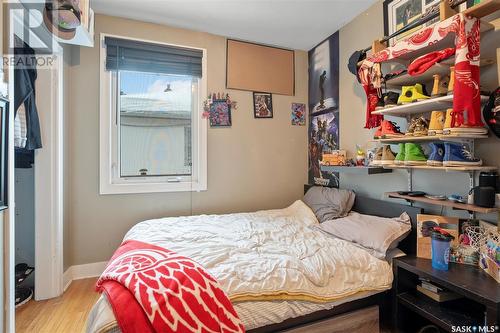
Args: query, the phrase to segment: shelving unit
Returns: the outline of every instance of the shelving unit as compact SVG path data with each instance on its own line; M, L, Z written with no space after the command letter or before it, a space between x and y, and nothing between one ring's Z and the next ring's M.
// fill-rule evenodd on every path
M499 324L500 294L497 282L479 268L471 265L449 263L449 271L440 271L432 268L431 260L409 256L393 259L394 276L393 321L395 331L405 331L409 328L413 329L423 326L426 321L438 326L445 331L452 332L454 327L461 326L494 326ZM416 286L420 283L419 278L424 278L437 285L462 296L462 298L446 302L437 302L417 291Z
M496 208L490 208L480 207L475 205L465 204L453 202L449 200L439 200L431 199L424 197L413 197L411 196L398 194L397 192L388 192L384 194L390 198L403 199L409 202L418 202L435 205L441 206L450 207L454 209L461 210L478 213L487 214L496 212L500 209Z
M412 116L427 113L438 110L445 110L453 107L454 95L449 95L373 111L372 114L376 115L400 117L410 120ZM469 176L469 190L476 186L476 177L479 172L497 170L498 166L460 167L434 167L425 165L421 166L385 165L383 169L402 169L407 171L407 185L409 191L413 191L413 174L415 170L422 171L463 172ZM388 89L418 83L431 83L435 74L450 75L450 68L455 62L455 55L433 66L424 73L417 76L406 74L395 77L386 82ZM437 141L453 141L468 144L472 153L474 153L474 140L488 138L487 134L455 135L442 135L417 137L407 136L376 139L371 141L383 144L392 144L410 142L423 143ZM450 34L436 42L393 59L385 60L381 64L389 66L398 63L407 66L414 60L423 55L449 47L455 47L455 34ZM491 213L499 210L495 208L491 209L483 208L472 205L459 204L448 201L441 201L424 198L406 197L401 196L394 192L390 192L386 194L391 198L407 200L411 204L419 202L465 210L470 213L471 218L475 218L475 213ZM481 34L495 28L488 20L492 17L485 17L500 10L500 0L486 0L464 11L467 16L471 16L481 19ZM448 19L457 13L446 2L440 2L440 21ZM372 51L376 53L382 51L387 47L381 42L377 40L372 43ZM482 59L480 66L482 67L496 63L493 59ZM481 103L488 102L488 96L480 96Z
M400 105L393 107L375 111L371 114L381 115L385 115L402 117L406 117L410 115L417 114L439 110L444 110L453 106L453 95L448 95L442 97L432 98L422 101ZM490 97L487 96L481 96L481 102L486 103Z
M381 167L373 166L351 166L353 167L345 166L330 166L322 165L321 168L322 171L337 173L348 173L369 174L367 175L377 174L392 173L391 169Z

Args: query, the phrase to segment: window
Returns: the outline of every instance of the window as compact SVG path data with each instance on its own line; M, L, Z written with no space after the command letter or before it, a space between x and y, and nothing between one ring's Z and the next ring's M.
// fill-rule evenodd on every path
M201 118L203 96L206 96L206 81L203 75L206 54L205 50L120 38L102 34L101 61L100 134L100 194L188 191L206 190L206 121Z

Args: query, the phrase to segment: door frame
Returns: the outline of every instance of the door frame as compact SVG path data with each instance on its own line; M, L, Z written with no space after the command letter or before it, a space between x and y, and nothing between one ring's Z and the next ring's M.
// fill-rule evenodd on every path
M57 61L52 74L57 87L53 90L58 92L51 97L53 105L49 110L39 110L43 148L35 153L36 166L35 173L35 299L40 300L60 296L63 292L63 242L64 204L63 200L64 138L63 126L64 122L64 65L63 48L47 30L38 28L29 30L31 40L50 40L55 51ZM14 137L14 112L13 108L14 92L14 72L11 65L8 69L9 101L10 101L9 116L8 207L5 211L4 222L4 261L5 307L5 332L15 332L15 284L14 280L15 264L15 170ZM4 32L9 34L8 42L10 43L16 30L23 27L23 19L9 13L8 18L9 30ZM29 15L30 22L38 22L39 18L33 15ZM13 3L19 4L20 0L9 0Z

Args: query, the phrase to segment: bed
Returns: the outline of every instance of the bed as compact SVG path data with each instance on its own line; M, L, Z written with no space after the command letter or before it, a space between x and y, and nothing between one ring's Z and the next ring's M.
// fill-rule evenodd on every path
M382 305L386 300L385 296L392 285L392 269L388 262L374 257L346 241L334 239L310 226L318 221L315 216L301 200L284 209L235 214L195 216L152 220L139 223L127 233L124 240L137 240L167 248L197 261L219 281L233 303L236 311L249 333L260 333L282 331L300 327L373 305ZM406 211L414 222L421 209L357 196L353 210L360 213L388 217L396 216ZM110 306L105 297L101 296L88 318L87 332L118 333L119 329ZM406 253L415 253L414 227L411 234L401 242L399 248ZM294 294L290 292L291 281L300 281L293 285Z

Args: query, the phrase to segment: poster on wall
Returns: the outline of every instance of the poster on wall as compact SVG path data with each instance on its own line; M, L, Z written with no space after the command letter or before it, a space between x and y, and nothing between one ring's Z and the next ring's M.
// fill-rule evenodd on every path
M309 123L309 142L308 146L309 154L309 183L317 185L339 187L339 182L338 174L320 170L324 156L329 156L335 151L339 149L339 33L337 32L309 51L309 108L310 112Z

